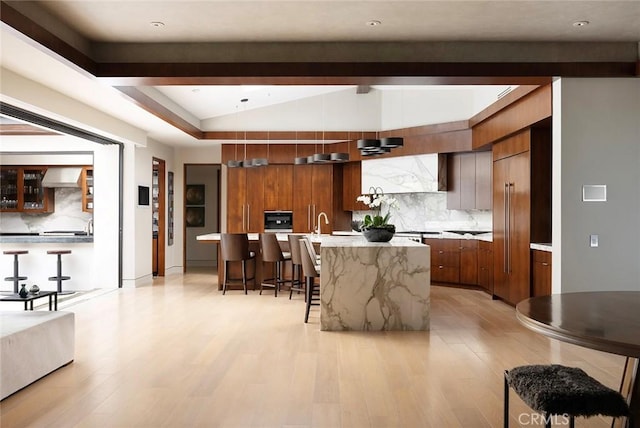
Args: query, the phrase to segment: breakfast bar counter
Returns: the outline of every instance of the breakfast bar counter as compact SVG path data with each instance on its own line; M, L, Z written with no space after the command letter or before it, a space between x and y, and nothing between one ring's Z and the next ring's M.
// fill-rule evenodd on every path
M364 331L401 330L429 330L430 318L430 246L397 237L386 243L369 243L361 236L330 236L322 239L322 244L320 249L321 259L320 291L321 297L320 326L321 330L357 330Z

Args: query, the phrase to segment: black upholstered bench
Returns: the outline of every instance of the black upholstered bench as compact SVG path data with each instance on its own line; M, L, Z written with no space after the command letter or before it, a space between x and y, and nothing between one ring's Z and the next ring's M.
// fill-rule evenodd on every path
M504 428L509 427L509 388L512 388L531 409L544 415L547 428L551 426L551 415L567 415L570 419L570 428L574 427L574 418L578 416L588 417L598 415L616 417L629 416L629 408L625 400L619 392L607 387L588 375L582 369L555 365L528 365L514 368L504 373Z

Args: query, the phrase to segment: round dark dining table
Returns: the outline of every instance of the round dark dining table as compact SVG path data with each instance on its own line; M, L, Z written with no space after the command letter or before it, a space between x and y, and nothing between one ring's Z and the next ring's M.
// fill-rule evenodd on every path
M629 357L626 361L620 390L630 403L633 426L627 421L622 421L624 427L640 427L640 375L639 371L640 347L640 291L604 291L557 294L546 296L533 297L522 301L516 305L516 317L525 326L539 333L562 341L597 350Z

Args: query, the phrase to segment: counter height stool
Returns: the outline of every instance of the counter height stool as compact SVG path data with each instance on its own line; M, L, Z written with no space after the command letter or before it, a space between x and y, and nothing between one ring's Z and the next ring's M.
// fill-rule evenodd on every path
M62 291L62 281L68 280L72 277L62 275L62 261L61 256L64 254L70 254L73 252L70 250L48 250L47 254L57 255L57 275L52 277L47 278L50 281L57 281L57 293L60 295L69 294L73 294L75 291Z
M268 263L273 263L275 266L275 276L272 278L266 278L261 282L260 289L260 293L261 295L264 286L274 288L274 296L277 297L278 291L282 284L290 283L294 280L287 280L283 278L283 266L286 261L291 261L291 253L283 253L275 233L260 233L259 237L262 256L262 261Z
M625 400L619 392L607 387L588 375L582 369L555 365L532 365L516 367L504 372L504 427L509 428L509 387L513 389L530 408L543 414L547 428L551 427L552 415L558 415L569 418L569 427L573 428L576 416L588 417L598 415L617 417L629 415L629 408Z
M19 291L19 281L27 280L27 276L19 276L19 263L18 256L21 255L28 254L28 250L8 250L3 252L3 254L8 255L14 255L14 262L13 277L5 277L5 281L12 281L14 285L14 289L13 291L16 295Z
M305 285L306 293L306 307L304 321L307 324L311 305L312 306L319 306L320 295L319 288L316 287L316 278L320 278L320 265L316 263L312 245L310 241L306 239L300 239L299 241L302 264L302 268L306 283Z
M230 281L236 281L241 280L243 285L244 293L247 294L247 280L253 280L255 286L255 268L253 277L247 279L246 261L253 260L255 266L255 253L249 250L249 242L247 233L222 233L220 242L222 258L224 263L223 296L226 292L227 284ZM229 261L241 261L242 278L230 278L229 273Z
M292 283L291 283L289 299L291 299L293 291L304 291L304 282L302 279L302 263L299 243L303 236L302 234L289 234L288 236L289 246L291 254L292 270ZM305 301L306 299L306 293L305 295Z

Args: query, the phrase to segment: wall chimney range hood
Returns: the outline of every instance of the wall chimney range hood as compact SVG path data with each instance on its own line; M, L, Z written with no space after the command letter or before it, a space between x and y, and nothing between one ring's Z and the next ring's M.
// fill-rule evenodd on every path
M49 167L44 176L42 182L42 186L46 188L75 187L80 187L80 179L82 168L78 167Z

